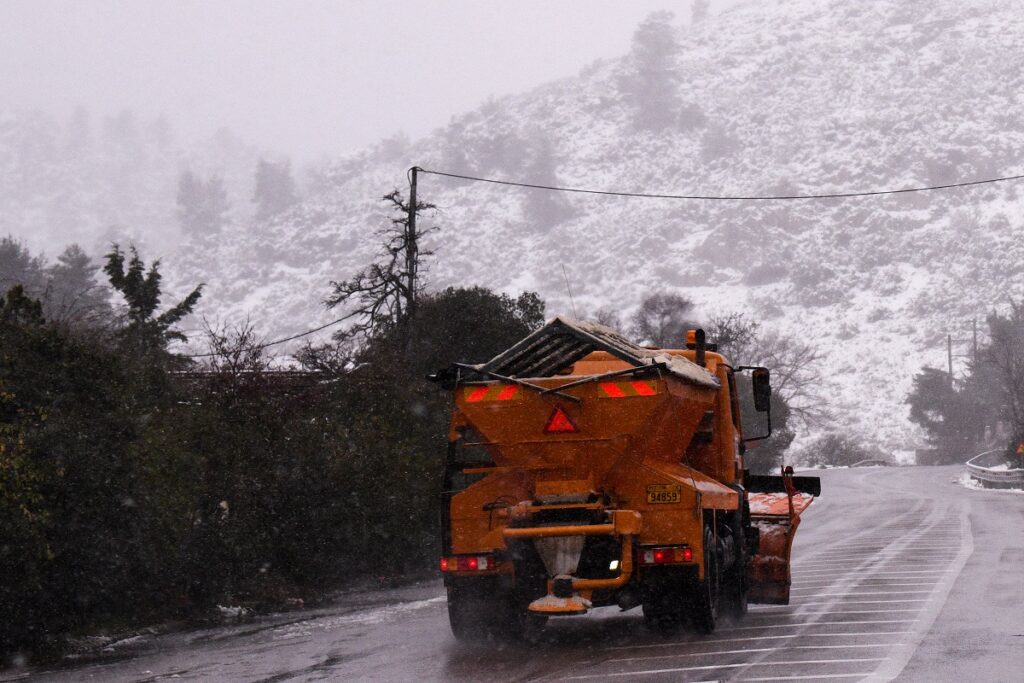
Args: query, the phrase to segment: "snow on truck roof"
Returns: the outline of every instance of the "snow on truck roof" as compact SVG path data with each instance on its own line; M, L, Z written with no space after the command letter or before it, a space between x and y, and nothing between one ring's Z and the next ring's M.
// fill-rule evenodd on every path
M636 367L660 365L672 376L698 386L718 388L720 383L713 374L684 357L668 354L663 351L638 346L615 331L600 324L558 316L536 331L486 363L475 366L481 372L518 378L551 376L594 351L605 351Z

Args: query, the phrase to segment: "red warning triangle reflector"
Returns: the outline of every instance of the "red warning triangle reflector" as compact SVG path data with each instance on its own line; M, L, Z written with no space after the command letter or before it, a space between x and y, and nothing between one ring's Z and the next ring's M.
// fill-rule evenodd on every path
M544 429L544 433L574 433L578 431L576 427L572 422L566 412L560 407L556 407L549 419Z

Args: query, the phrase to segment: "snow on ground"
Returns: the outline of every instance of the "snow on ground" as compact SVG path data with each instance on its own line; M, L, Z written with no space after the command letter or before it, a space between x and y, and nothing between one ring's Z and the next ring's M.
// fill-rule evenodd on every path
M315 631L330 631L343 626L360 625L373 625L383 623L410 612L426 608L446 601L446 597L444 595L432 598L383 606L373 609L337 616L330 616L282 626L274 630L276 637L284 639L311 635Z

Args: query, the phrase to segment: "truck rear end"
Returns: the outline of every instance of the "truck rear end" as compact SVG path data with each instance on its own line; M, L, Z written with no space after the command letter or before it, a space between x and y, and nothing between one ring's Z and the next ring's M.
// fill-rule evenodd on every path
M704 633L713 630L720 610L741 614L745 611L758 542L758 527L752 522L744 480L738 410L730 368L723 358L704 349L663 352L637 347L610 330L560 318L483 366L456 366L439 379L454 392L442 515L444 573L452 630L460 640L519 633L539 627L549 616L580 615L598 606L641 607L647 621L670 629L687 620ZM774 582L777 574L760 574Z

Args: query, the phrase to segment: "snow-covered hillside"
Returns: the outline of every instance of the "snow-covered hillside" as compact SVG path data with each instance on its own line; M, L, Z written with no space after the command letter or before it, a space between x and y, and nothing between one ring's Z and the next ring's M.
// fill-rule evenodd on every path
M291 334L337 317L321 305L331 279L345 279L374 257L387 216L380 197L395 187L405 190L409 166L548 184L643 192L746 195L842 192L941 184L1024 172L1024 12L1018 0L880 0L852 3L841 0L750 1L691 26L669 30L655 18L639 29L632 53L534 90L486 102L421 140L400 136L320 168L301 205L265 223L237 221L216 239L197 239L164 259L171 283L209 283L202 303L208 317L228 321L250 317L269 338ZM914 372L923 364L945 365L945 336L968 337L972 320L1024 292L1024 199L1019 181L942 192L813 201L674 201L571 195L421 176L420 198L438 205L429 280L433 287L479 284L510 292L534 289L548 301L550 313L570 311L561 266L566 268L579 310L613 307L628 314L646 294L673 290L697 301L705 314L742 310L774 330L814 343L826 354L827 395L840 427L852 427L890 448L913 448L916 442L904 402Z
M588 188L692 194L800 194L940 184L1022 172L1024 137L1024 17L1018 2L792 0L744 5L676 33L668 61L659 62L659 42L639 35L634 53L525 93L488 102L420 141L396 138L323 169L319 191L292 214L216 244L197 246L180 277L209 281L208 303L222 316L252 315L272 337L330 319L319 303L330 279L346 278L374 255L385 206L376 199L394 187L404 188L408 166ZM630 310L649 292L675 290L698 301L704 312L747 311L770 328L813 342L827 353L828 396L840 425L854 427L891 448L915 445L903 402L916 368L944 362L946 333L962 338L973 319L1024 290L1024 221L1019 184L1006 183L953 191L843 200L743 202L648 200L569 195L461 182L429 175L421 183L421 197L438 205L431 284L481 284L507 291L536 289L556 312L569 309L561 268L564 263L579 307ZM671 87L644 101L637 90Z

